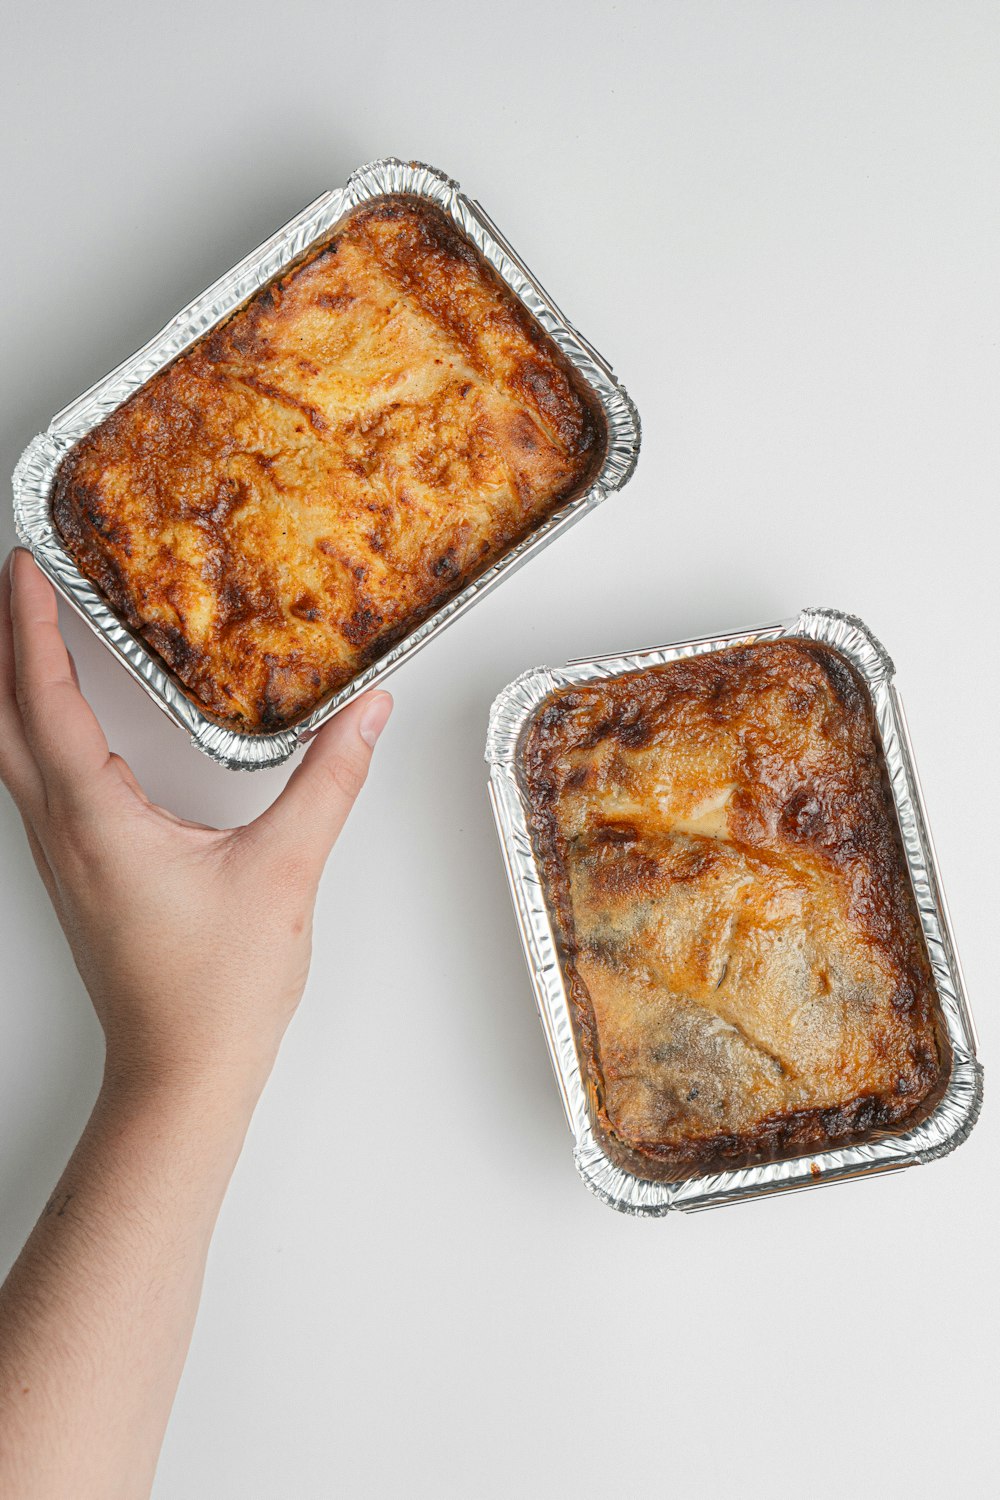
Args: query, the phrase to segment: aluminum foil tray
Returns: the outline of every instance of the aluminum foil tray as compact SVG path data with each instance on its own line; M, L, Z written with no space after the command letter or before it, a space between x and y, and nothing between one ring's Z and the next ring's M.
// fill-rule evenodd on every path
M464 195L456 182L429 166L386 158L357 169L344 188L326 192L179 313L144 347L52 419L48 429L29 444L13 475L15 520L18 536L62 595L77 610L169 717L185 729L200 749L230 769L257 769L282 763L316 729L356 695L380 681L505 577L630 478L636 462L641 429L635 408L604 358L574 329L477 202ZM407 193L431 200L450 216L553 340L597 397L606 418L607 444L603 465L588 489L557 511L533 533L297 725L278 734L236 732L205 713L168 672L158 657L115 616L63 547L52 522L50 496L55 474L65 453L150 378L322 239L357 205L389 193Z
M882 646L858 618L830 609L808 609L792 620L736 634L684 642L627 655L575 662L561 669L539 668L522 674L499 695L491 710L486 755L490 768L489 789L522 942L548 1046L573 1138L578 1169L591 1190L610 1206L632 1215L659 1216L671 1210L694 1210L911 1166L948 1154L969 1135L981 1107L983 1074L976 1056L975 1034L939 877L892 662ZM539 704L556 688L630 673L685 657L783 637L805 638L827 644L850 662L866 684L872 700L914 894L952 1052L952 1070L946 1089L931 1113L905 1134L885 1135L865 1143L808 1156L666 1183L646 1181L612 1163L595 1135L575 1041L569 1001L543 885L530 834L527 807L518 777L521 739Z

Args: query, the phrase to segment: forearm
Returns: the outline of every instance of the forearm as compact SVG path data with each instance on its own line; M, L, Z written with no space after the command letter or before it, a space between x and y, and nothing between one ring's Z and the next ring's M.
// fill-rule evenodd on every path
M222 829L181 819L149 801L83 699L59 628L55 593L26 553L18 552L0 572L0 774L22 816L32 852L103 1026L112 1065L91 1122L53 1198L0 1295L0 1495L27 1500L136 1500L146 1495L193 1325L212 1228L255 1102L308 973L313 908L325 860L365 780L373 748L392 707L388 694L366 694L320 729L278 799L251 823Z
M192 1332L212 1229L247 1128L261 1080L237 1075L218 1080L148 1081L108 1078L74 1155L0 1295L0 1492L29 1500L137 1500L149 1492L162 1437Z

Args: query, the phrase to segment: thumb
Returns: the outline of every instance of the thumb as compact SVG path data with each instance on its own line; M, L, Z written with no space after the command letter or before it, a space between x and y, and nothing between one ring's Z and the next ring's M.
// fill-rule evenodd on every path
M393 703L389 694L381 691L368 693L333 718L314 737L304 757L275 802L247 830L286 843L306 858L314 857L321 866L340 833L367 776L374 746L391 713Z

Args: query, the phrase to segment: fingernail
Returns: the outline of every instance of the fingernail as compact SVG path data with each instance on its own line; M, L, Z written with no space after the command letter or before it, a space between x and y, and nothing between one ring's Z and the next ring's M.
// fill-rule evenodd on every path
M12 591L13 590L18 569L17 558L31 556L27 549L20 545L16 545L11 551L7 560L7 566L10 578Z
M394 702L388 693L380 692L373 696L364 710L359 726L360 736L370 748L374 747L390 716Z

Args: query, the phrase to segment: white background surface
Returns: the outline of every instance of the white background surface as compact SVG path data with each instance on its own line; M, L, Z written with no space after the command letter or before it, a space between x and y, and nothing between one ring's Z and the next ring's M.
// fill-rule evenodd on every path
M363 161L390 152L439 164L482 202L574 321L615 364L645 421L640 468L629 488L521 572L393 678L397 710L321 892L311 984L250 1134L212 1249L203 1307L161 1463L157 1500L325 1500L329 1497L839 1497L997 1494L997 1127L989 1067L996 1054L996 646L1000 12L993 3L577 4L131 4L6 7L0 79L3 120L3 469L50 417L301 206ZM483 736L491 697L522 668L779 618L815 602L859 612L895 656L987 1064L987 1106L977 1132L953 1158L893 1177L659 1222L634 1222L605 1209L580 1185L525 972L484 791ZM13 1259L89 1112L100 1071L100 1039L8 802L0 793L0 1255ZM151 795L190 817L240 822L271 798L285 773L248 778L219 770L194 751L75 620L65 623L86 690Z

